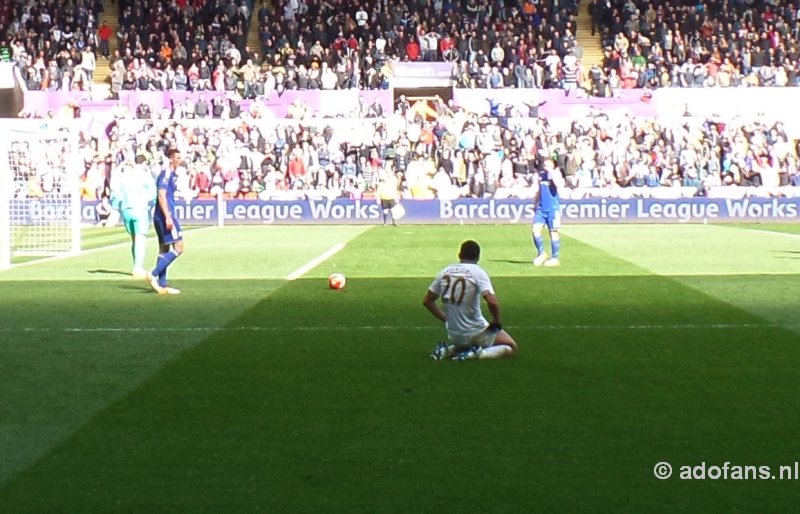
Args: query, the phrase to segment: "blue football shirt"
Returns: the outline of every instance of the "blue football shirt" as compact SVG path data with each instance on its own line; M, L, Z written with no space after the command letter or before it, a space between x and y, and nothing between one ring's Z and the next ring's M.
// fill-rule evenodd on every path
M177 187L177 175L169 168L165 168L158 176L156 183L158 191L162 190L166 191L166 197L170 213L174 219L175 216L174 201L175 194ZM163 213L158 205L155 210L155 216L162 217Z
M559 210L560 200L559 202L558 188L550 176L549 172L545 170L540 170L538 174L539 194L537 210L555 211Z

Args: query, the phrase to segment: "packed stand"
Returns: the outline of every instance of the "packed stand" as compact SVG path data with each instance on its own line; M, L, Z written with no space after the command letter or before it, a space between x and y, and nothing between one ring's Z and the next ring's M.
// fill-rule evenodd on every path
M97 53L110 58L112 93L128 90L209 90L236 92L249 99L285 89L384 89L390 87L392 61L452 61L456 87L527 87L572 89L578 86L581 49L575 42L577 1L527 0L522 2L434 0L431 4L407 0L398 2L346 0L334 2L323 0L281 0L269 8L264 1L254 7L249 0L183 0L171 3L164 0L120 0L119 30L115 35L106 21L97 24L103 5L98 0L90 10L82 0L68 4L63 13L44 16L47 22L31 23L20 0L9 11L17 26L30 26L24 30L7 31L15 57L19 56L18 44L28 48L27 55L36 55L44 48L43 62L21 60L30 89L74 90L90 88ZM251 13L259 27L260 49L245 46ZM48 44L39 44L40 36L29 38L35 24L36 34L46 33L54 24ZM110 38L116 38L118 50L109 56ZM61 46L69 52L51 56ZM50 0L47 9L55 11L56 1ZM33 18L38 20L38 7Z
M210 2L202 0L182 0L174 3L161 0L120 0L119 30L117 34L117 49L110 58L112 94L117 94L121 91L144 90L207 90L234 91L239 88L239 79L244 67L253 65L251 61L259 57L245 45L251 11L251 0L229 0Z
M219 2L191 1L172 3L156 0L142 2L130 0L122 4L121 27L118 37L120 51L112 57L112 92L136 90L223 91L249 99L266 96L288 89L317 89L388 88L388 69L386 60L375 60L369 53L365 38L363 51L331 51L332 40L323 39L326 48L309 39L310 25L301 31L304 13L309 11L309 4L292 0L285 4L279 3L271 10L263 2L254 14L250 0L223 0ZM257 16L255 23L278 27L259 49L247 47L247 35L251 16ZM142 23L155 15L156 22ZM310 8L319 12L319 5L314 4Z
M262 6L258 11L262 48L266 61L275 61L293 68L298 78L308 77L315 87L326 87L324 77L328 73L328 87L358 87L374 89L384 87L391 73L385 65L392 61L444 61L454 63L454 79L459 87L569 87L577 81L578 62L581 53L574 40L577 5L575 1L529 0L519 3L499 1L494 2L438 0L431 2L361 2L354 0L339 2L291 0L280 4L273 12Z
M628 0L590 0L586 8L591 14L604 48L604 61L602 67L593 68L590 73L590 84L596 94L613 97L615 90L626 88L776 86L797 86L800 51L800 26L797 21L800 4L797 0L782 2L743 0L712 0L704 2L672 2L665 0L638 1Z
M178 0L120 0L119 31L115 34L102 16L101 0L77 0L66 2L13 0L0 4L0 54L16 61L27 88L64 91L90 89L98 54L110 57L112 91L135 90L210 90L236 92L248 99L287 89L389 88L392 61L452 61L454 85L464 88L551 88L576 89L582 85L596 96L613 96L618 89L668 87L797 86L800 51L799 1L759 2L748 0L713 0L706 3L620 0L590 0L579 7L576 0L465 1L435 0L428 2L289 0L275 2L271 9L263 2L254 6L250 0ZM575 43L577 9L588 9L606 54L601 66L581 67L582 49ZM246 47L247 33L251 15L259 29L261 48ZM119 50L109 56L109 40L116 38Z
M98 142L85 138L83 153L87 170L83 194L87 200L101 198L115 166L150 165L155 174L165 163L164 150L173 146L181 149L187 164L180 172L178 196L186 200L221 196L245 199L372 198L380 180L390 174L398 178L400 196L413 199L498 198L531 198L531 178L546 159L552 159L565 176L567 188L561 195L568 198L608 196L631 197L657 197L702 196L723 186L731 186L742 195L796 196L795 187L800 185L797 144L787 134L782 123L756 119L713 120L679 119L672 121L597 113L564 125L541 118L497 117L467 112L441 102L433 107L442 115L437 119L425 119L401 100L394 115L363 120L356 128L347 120L309 118L302 120L258 120L247 114L244 120L199 123L181 120L141 121L124 115L108 129L110 144L108 152L97 152Z
M25 0L6 0L0 4L0 58L12 61L17 65L21 79L29 90L72 91L90 89L97 64L96 60L98 21L103 11L102 0L78 0L67 2L48 0L33 2Z
M0 58L6 51L19 67L28 90L70 91L91 89L98 55L109 58L112 93L116 94L123 90L215 89L235 91L242 76L247 76L248 59L259 59L256 52L250 53L246 41L252 0L221 1L185 0L170 2L163 0L119 0L120 20L102 20L103 5L101 0L71 0L67 2L47 0L31 5L25 0L14 0L0 4ZM116 38L117 48L112 55L110 50L112 38ZM111 26L118 27L116 35Z

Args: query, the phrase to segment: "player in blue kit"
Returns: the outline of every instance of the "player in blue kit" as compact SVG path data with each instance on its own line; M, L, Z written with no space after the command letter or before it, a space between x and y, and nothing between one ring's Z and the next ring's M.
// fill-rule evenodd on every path
M542 169L535 174L532 186L536 192L534 198L534 204L535 210L532 228L533 242L537 252L537 256L533 261L534 266L543 266L554 267L559 265L560 240L558 232L561 224L561 218L559 194L559 189L563 188L565 183L562 173L555 166L551 159L546 159ZM545 250L542 235L543 226L547 226L551 242L551 255L549 259Z
M182 232L178 218L175 214L174 203L177 176L176 170L182 163L182 157L180 151L175 148L170 148L167 153L169 163L161 172L156 180L157 190L157 199L153 219L154 226L159 239L160 252L154 269L146 277L151 287L160 294L180 294L180 290L169 286L167 282L167 268L182 254L184 249Z

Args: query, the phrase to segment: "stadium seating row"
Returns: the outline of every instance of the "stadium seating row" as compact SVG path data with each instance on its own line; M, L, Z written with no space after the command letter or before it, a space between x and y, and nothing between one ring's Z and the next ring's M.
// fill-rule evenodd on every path
M704 4L622 0L593 0L587 5L606 51L603 63L593 66L582 62L583 50L576 42L578 5L573 1L532 0L491 2L436 0L432 3L404 1L390 4L383 2L293 0L255 6L233 0L218 2L148 0L120 2L119 32L109 36L110 27L99 22L103 2L77 2L60 11L53 0L30 6L18 0L0 10L0 52L19 64L28 88L63 91L89 88L96 68L96 52L108 52L108 38L116 37L117 49L110 59L112 90L198 90L239 91L248 98L283 89L387 88L391 81L390 61L453 61L456 87L585 89L599 96L613 96L616 90L638 87L796 86L798 81L798 2L708 2ZM262 48L249 48L246 37L252 13Z

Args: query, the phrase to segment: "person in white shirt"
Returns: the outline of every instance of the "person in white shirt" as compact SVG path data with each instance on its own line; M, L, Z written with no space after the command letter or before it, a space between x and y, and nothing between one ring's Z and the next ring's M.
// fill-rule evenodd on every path
M417 36L420 46L423 61L433 61L437 60L439 34L434 31L426 32L423 28L418 26L417 29Z
M497 42L490 52L490 58L494 64L502 65L505 58L505 52L500 43L501 42Z
M367 22L369 17L363 5L362 5L356 13L355 16L355 21L359 27L363 27Z
M87 46L81 54L81 67L83 70L88 82L91 83L93 79L93 77L96 67L96 59L95 55L91 46Z
M544 62L545 67L548 71L550 77L558 77L558 69L561 64L561 60L555 50L553 50L545 57Z
M322 89L330 90L336 88L337 80L337 74L326 65L328 63L323 63L323 71L321 77L321 83Z
M284 13L283 15L284 21L294 21L297 8L297 0L291 0L284 5Z
M517 352L517 342L502 328L499 303L489 277L485 270L478 265L481 250L478 243L471 240L462 242L459 253L459 263L449 265L439 272L424 297L423 304L434 317L445 323L449 342L439 342L430 357L436 360L459 360L488 359L514 356ZM491 324L485 319L481 311L481 299L486 301L492 320ZM441 298L442 308L436 302Z

